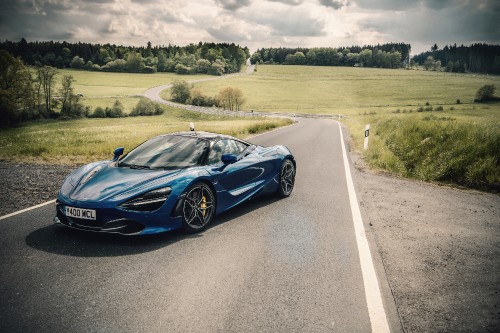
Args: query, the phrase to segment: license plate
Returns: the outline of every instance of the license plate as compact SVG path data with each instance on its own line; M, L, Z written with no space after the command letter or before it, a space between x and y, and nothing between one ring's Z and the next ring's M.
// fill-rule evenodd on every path
M96 220L96 212L95 210L87 209L83 209L71 207L65 207L66 212L66 216L71 217L79 218L81 219Z

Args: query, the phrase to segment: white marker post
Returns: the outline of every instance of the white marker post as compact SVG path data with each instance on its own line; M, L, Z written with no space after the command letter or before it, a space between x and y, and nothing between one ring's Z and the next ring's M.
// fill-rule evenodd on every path
M365 128L365 130L364 137L365 135L364 144L364 150L367 150L368 149L369 133L370 126L368 123Z

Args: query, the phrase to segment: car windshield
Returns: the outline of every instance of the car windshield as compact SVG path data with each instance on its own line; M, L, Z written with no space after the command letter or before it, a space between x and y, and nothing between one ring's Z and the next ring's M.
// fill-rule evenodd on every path
M134 149L119 161L119 166L141 169L181 169L196 166L200 164L208 152L209 146L208 141L198 138L175 135L169 135L152 138Z

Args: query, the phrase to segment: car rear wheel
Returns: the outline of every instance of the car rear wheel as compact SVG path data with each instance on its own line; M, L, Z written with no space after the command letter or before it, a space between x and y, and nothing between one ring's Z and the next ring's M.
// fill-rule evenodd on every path
M216 201L212 189L206 184L202 182L198 182L191 186L186 195L182 205L182 219L185 229L189 232L197 232L203 230L212 220L215 214Z
M289 197L292 192L294 186L295 178L295 166L291 160L285 159L281 167L280 178L280 184L279 188L277 192L278 196L283 197Z

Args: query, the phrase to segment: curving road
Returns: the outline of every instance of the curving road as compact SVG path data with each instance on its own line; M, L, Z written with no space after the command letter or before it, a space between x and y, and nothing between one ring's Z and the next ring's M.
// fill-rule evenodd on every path
M143 96L155 102L182 109L199 112L213 114L225 115L230 116L255 116L256 114L248 112L235 112L227 110L216 108L202 107L191 105L187 105L173 102L165 100L160 96L161 91L171 88L173 84L167 84L153 87L145 91L142 96ZM244 73L240 73L213 77L187 81L190 83L196 83L200 82L224 79L252 74L255 70L255 65L248 65L246 70Z
M144 238L122 237L76 232L51 223L55 209L53 204L0 220L0 332L381 332L384 325L372 312L370 286L365 280L366 258L360 257L359 237L368 240L380 289L382 312L392 333L401 330L393 299L371 235L364 236L354 225L349 190L343 158L340 127L336 121L304 119L297 124L250 139L254 143L268 145L285 144L293 151L298 163L297 181L292 197L280 200L270 197L257 199L216 218L215 224L199 235L188 235L176 232Z
M171 88L173 84L166 84L150 88L141 95L155 102L177 108L198 112L212 114L231 116L242 116L253 117L255 116L281 118L290 118L290 115L273 112L256 112L240 111L236 112L213 107L203 107L191 105L187 105L164 100L160 95L161 91ZM188 83L196 83L200 82L224 79L229 79L235 77L243 76L252 74L255 70L255 65L249 65L244 73L240 73L213 77L188 81ZM314 115L308 114L302 114L296 113L293 117L312 118L341 118L344 117L340 115L318 114Z

